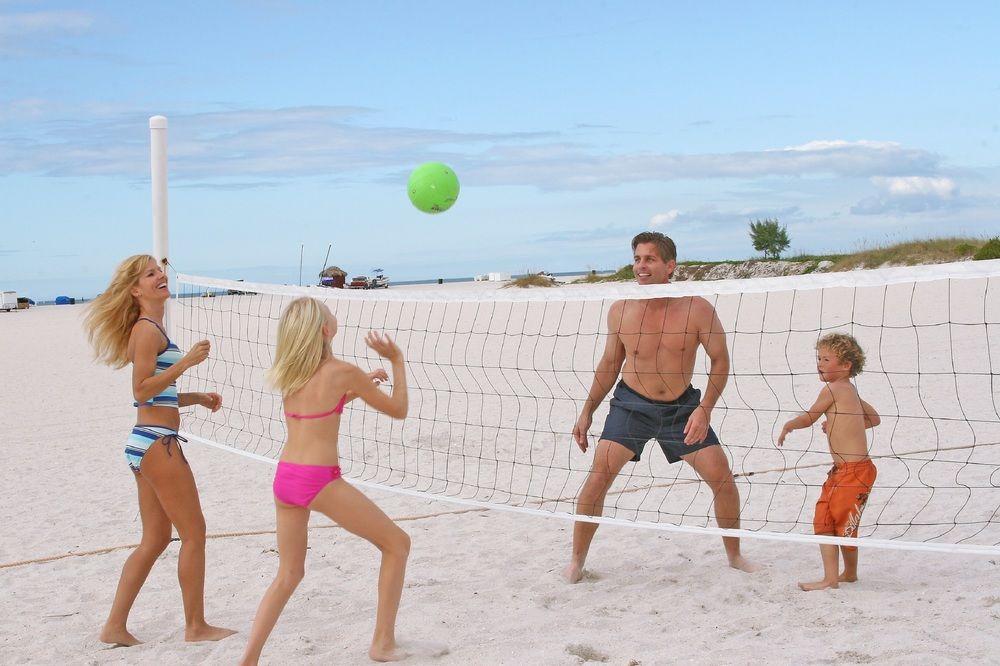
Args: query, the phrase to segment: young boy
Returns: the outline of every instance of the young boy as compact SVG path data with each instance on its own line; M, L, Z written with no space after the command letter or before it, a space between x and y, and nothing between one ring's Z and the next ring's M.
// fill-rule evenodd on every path
M856 537L861 515L876 477L876 469L868 454L865 430L880 424L880 417L871 405L862 400L850 379L862 371L865 359L863 351L853 336L831 332L816 343L818 375L825 384L812 407L784 424L777 442L780 447L791 431L811 426L821 416L827 416L822 428L827 435L834 464L828 475L815 509L814 528L816 534L844 537ZM807 591L839 587L839 582L856 582L858 554L855 546L841 546L839 552L843 555L844 571L838 575L839 564L838 547L832 544L820 544L825 576L819 582L799 582L800 589Z

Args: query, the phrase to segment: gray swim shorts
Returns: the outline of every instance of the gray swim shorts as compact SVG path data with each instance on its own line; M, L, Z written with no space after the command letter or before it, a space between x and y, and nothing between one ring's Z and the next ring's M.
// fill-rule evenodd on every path
M701 391L690 385L675 401L660 401L652 400L636 392L622 381L618 382L610 402L610 409L601 438L623 445L634 453L633 462L639 461L644 447L650 439L656 439L669 462L676 463L683 456L720 443L716 434L710 426L704 441L687 446L684 442L684 429L690 416L700 404Z

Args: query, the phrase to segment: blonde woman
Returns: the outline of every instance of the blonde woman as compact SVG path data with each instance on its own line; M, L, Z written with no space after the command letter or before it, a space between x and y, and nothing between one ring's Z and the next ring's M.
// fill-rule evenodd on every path
M380 390L376 384L389 378L383 369L367 375L359 368L332 355L330 344L337 331L337 321L326 306L314 298L300 298L291 302L280 318L274 364L267 379L283 396L288 438L277 467L273 485L275 499L279 561L278 573L259 604L242 664L256 664L276 621L304 574L310 511L318 511L349 531L368 540L382 552L375 629L368 656L375 661L394 661L407 656L395 641L395 623L410 545L409 536L357 489L341 478L337 448L341 413L345 404L358 396L372 407L398 420L407 415L408 403L404 358L398 346L386 336L371 331L366 338L367 345L392 365L393 387L390 395Z
M126 627L129 612L156 559L171 541L173 527L177 529L181 544L177 564L185 617L185 640L190 641L220 640L236 632L207 624L204 613L205 525L195 481L178 441L179 408L198 404L216 412L221 406L221 396L215 393L177 393L176 381L186 370L206 360L209 352L209 341L198 342L186 355L171 342L163 327L165 305L170 296L166 275L151 255L135 255L120 263L108 287L90 306L84 324L98 360L119 369L132 363L132 383L138 423L125 443L124 454L136 482L142 527L142 541L125 562L108 619L100 634L101 642L129 646L141 643Z

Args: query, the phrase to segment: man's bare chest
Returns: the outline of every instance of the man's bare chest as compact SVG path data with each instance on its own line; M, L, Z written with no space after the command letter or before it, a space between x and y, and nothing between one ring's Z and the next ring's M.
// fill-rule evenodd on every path
M674 307L658 309L648 308L637 308L623 316L619 337L627 352L642 356L664 353L680 352L694 348L698 341L698 332L696 322L692 321L689 308Z

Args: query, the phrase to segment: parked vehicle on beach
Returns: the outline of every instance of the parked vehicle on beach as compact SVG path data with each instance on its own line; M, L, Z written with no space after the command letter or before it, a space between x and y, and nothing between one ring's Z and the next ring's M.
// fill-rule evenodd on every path
M229 288L231 289L227 289L227 295L246 295L251 292L243 291L244 290ZM243 279L237 279L236 282L243 282Z
M16 291L2 291L0 294L0 310L6 311L17 310L18 308L18 301Z
M369 289L384 288L389 288L389 281L388 277L384 275L384 270L381 268L373 268L372 272L374 276L369 280Z
M484 274L474 276L474 281L484 281L499 282L508 281L512 279L511 273L497 272L491 272Z
M348 285L348 288L353 289L370 289L370 282L368 277L362 275L353 277Z
M381 269L375 269L375 275L371 277L360 275L353 277L345 286L350 289L368 289L389 288L389 278L382 273Z

